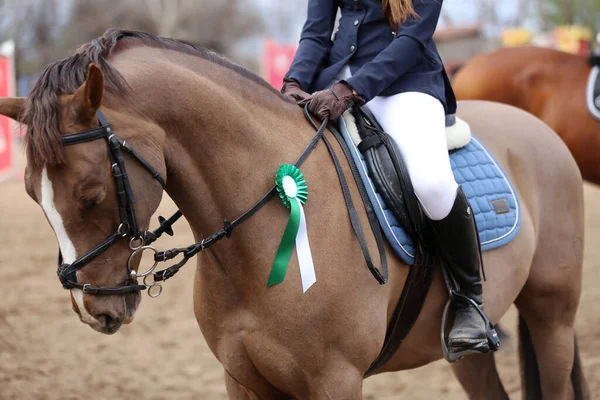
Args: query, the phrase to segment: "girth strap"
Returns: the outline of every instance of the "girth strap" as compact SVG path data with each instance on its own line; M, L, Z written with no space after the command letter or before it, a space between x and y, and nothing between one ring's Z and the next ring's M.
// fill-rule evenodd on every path
M365 378L375 374L391 359L411 331L419 316L429 291L435 271L434 267L436 259L433 255L423 254L422 257L418 257L418 262L411 266L398 303L386 332L384 343L379 355L373 362L365 374Z
M382 350L366 372L365 377L375 374L392 358L411 330L419 316L428 293L434 274L434 267L437 257L435 252L427 245L430 241L429 229L418 202L406 167L392 145L387 134L378 127L376 121L363 109L355 110L357 125L362 141L358 149L365 155L365 159L374 178L379 174L380 184L391 185L389 172L382 172L379 163L383 162L379 157L388 157L398 178L399 187L397 195L402 196L401 199L388 198L388 205L393 207L396 215L410 234L417 245L415 264L411 266L399 300L387 329ZM354 165L352 155L348 153L347 157L350 163ZM358 172L353 170L355 177Z

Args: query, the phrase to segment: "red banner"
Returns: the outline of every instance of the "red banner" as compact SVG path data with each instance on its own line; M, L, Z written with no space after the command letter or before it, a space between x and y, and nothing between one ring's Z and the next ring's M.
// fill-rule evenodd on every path
M288 71L296 51L296 45L282 44L277 43L271 40L266 40L264 45L263 62L262 68L263 72L263 77L273 86L277 89L281 89L283 82L283 78Z
M13 164L13 126L11 120L5 116L0 116L0 177L7 175L12 172ZM14 44L11 42L7 42L0 46L0 97L5 97L14 96L14 81L13 62Z
M13 161L12 158L12 143L11 124L9 118L0 115L0 176L11 169ZM0 97L5 97L9 96L10 62L9 58L5 56L0 56Z

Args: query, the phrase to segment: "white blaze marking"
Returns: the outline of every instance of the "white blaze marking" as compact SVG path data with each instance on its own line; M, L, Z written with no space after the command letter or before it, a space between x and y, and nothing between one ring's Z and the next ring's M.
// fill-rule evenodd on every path
M76 260L76 252L74 246L67 233L60 214L57 210L54 204L54 193L52 183L49 179L46 166L44 167L41 174L41 205L55 233L58 240L64 263L70 264ZM83 292L79 289L71 289L71 292L78 306L83 322L88 323L99 323L96 319L90 315L84 305L83 298Z
M80 289L71 289L71 293L77 304L80 312L81 318L84 323L91 324L97 324L99 323L95 318L90 315L85 307L83 300L83 291Z

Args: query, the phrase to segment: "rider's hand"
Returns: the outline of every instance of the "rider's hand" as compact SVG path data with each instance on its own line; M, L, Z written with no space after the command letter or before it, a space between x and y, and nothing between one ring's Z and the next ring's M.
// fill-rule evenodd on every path
M331 120L336 120L348 109L355 105L363 105L365 100L344 81L340 81L332 86L330 89L323 90L315 93L309 104L309 110L322 120L328 117Z
M307 103L312 99L312 95L302 90L301 86L296 80L292 79L285 79L281 92L285 96L296 102L299 106L303 106Z

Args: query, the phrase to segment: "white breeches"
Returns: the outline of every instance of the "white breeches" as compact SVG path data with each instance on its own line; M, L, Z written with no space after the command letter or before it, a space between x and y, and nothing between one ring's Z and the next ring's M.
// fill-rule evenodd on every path
M385 132L387 132L397 147L405 163L414 187L415 192L426 214L433 220L440 220L446 217L452 209L455 200L458 187L451 169L447 146L445 126L445 113L442 103L437 99L427 94L416 92L408 92L390 96L377 96L366 105L376 118ZM336 78L336 81L351 77L349 66L345 66Z

